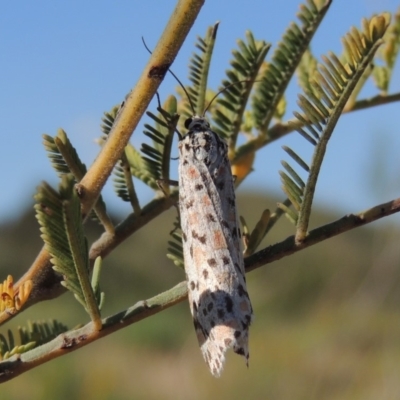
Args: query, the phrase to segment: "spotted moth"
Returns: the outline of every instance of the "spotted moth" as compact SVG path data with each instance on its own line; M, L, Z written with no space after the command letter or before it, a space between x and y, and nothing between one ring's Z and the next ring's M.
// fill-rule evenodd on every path
M240 232L236 210L234 184L227 152L227 144L212 130L204 117L194 116L186 121L185 126L189 132L179 141L179 204L186 278L187 278L189 303L198 340L204 358L214 376L219 377L224 365L226 349L233 348L234 352L245 357L247 365L249 356L248 345L248 332L252 319L252 308L246 287L243 258L240 246Z

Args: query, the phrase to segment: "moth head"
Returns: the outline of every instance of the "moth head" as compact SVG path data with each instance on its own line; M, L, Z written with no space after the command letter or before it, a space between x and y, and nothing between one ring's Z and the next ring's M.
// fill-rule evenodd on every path
M185 121L184 125L186 129L191 132L196 132L205 131L211 128L207 120L203 117L195 115L195 116L190 117Z

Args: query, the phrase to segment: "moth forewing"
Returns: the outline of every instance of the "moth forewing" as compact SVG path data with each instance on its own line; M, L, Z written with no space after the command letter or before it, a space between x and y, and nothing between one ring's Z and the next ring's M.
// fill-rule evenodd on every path
M252 318L252 308L246 287L243 258L240 243L240 233L236 208L234 187L230 164L227 154L227 144L211 130L207 121L203 117L195 116L185 122L188 132L179 143L179 203L186 277L188 284L189 302L198 339L205 360L214 376L219 376L223 368L226 350L232 348L236 353L245 357L247 362L249 357L248 344L248 331Z

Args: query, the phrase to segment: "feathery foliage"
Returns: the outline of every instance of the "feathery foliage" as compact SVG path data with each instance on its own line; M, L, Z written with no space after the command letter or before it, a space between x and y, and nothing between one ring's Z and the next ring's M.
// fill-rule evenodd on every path
M203 115L205 109L207 89L207 84L210 65L215 42L219 24L219 21L213 26L208 28L204 38L197 36L197 40L195 46L200 52L198 53L194 53L189 62L189 80L191 81L192 85L186 87L186 91L191 98L187 98L186 94L180 91L182 100L179 108L183 122L194 113L198 115ZM180 128L184 128L181 121Z
M133 148L133 154L137 153L135 149L129 143L118 162L115 166L113 171L114 175L114 180L113 178L115 192L123 201L130 202L135 213L140 214L140 204L135 189L130 166L127 156L128 152L131 154ZM119 112L124 105L124 101L121 105L114 106L109 112L105 112L102 121L101 128L103 135L100 139L100 145L106 141ZM140 161L140 154L138 157ZM132 158L135 159L134 155Z
M102 131L104 135L101 139L103 141L107 140L107 138L111 130L116 118L118 113L123 106L124 102L120 105L116 105L108 112L104 112L104 114L102 118L102 123L100 126Z
M169 170L173 137L179 117L176 113L177 109L176 98L172 95L165 103L163 108L158 108L159 114L156 115L150 112L145 113L154 121L154 126L147 124L144 125L144 134L154 142L150 145L143 142L140 154L132 144L127 145L120 161L114 169L114 184L115 190L118 196L125 201L130 201L135 211L139 213L140 208L134 187L132 176L137 178L155 190L159 189L157 182L160 180L169 181ZM105 113L103 120L102 128L104 135L102 139L105 140L110 131L118 112L119 108L115 106L109 113Z
M80 159L75 149L71 143L65 131L61 129L59 129L55 138L45 134L43 136L43 144L48 154L48 156L54 169L58 172L59 177L65 174L72 173L77 181L79 181L86 174L87 170L86 166Z
M230 63L232 68L226 71L227 78L222 81L222 87L227 88L216 101L216 105L213 109L213 119L214 123L213 128L218 134L227 139L231 152L235 148L237 137L240 131L245 110L252 87L271 45L263 41L256 41L250 31L246 31L246 41L238 40L238 50L232 51L233 57Z
M344 37L343 42L346 54L347 63L343 64L332 52L327 57L323 57L324 64L318 65L314 81L311 82L314 90L306 93L306 97L300 94L298 103L303 113L294 112L298 122L294 127L308 142L315 146L312 162L310 167L291 149L284 147L285 151L309 174L306 184L288 163L283 163L286 172L280 172L283 189L295 209L287 213L288 217L297 224L296 241L300 242L305 239L307 232L313 198L318 176L328 143L334 128L354 88L368 66L381 43L389 21L388 15L380 15L364 21L362 32L354 28ZM283 207L284 211L288 211L287 207Z
M298 65L296 72L298 80L298 83L301 89L305 92L313 92L314 90L312 84L313 78L314 80L314 75L317 71L317 60L314 56L308 47L304 52Z
M43 344L48 342L53 339L61 333L67 332L68 327L55 320L51 320L48 322L40 321L34 322L28 321L27 326L25 327L18 327L19 341L18 346L11 330L8 330L7 334L7 338L2 334L0 334L0 361L7 359L14 355L23 353Z
M63 175L71 173L75 177L75 182L79 182L83 178L87 171L86 165L80 160L76 150L71 143L65 131L61 129L59 129L55 138L45 134L43 136L43 144L53 167L61 178ZM100 194L93 211L90 215L94 220L101 222L106 229L112 230L112 224L106 212L106 206Z
M298 18L302 21L302 26L292 23L283 36L282 40L275 50L271 60L266 66L261 76L256 79L261 81L257 86L252 101L253 116L256 128L265 135L276 108L300 61L320 23L325 15L332 1L328 0L319 10L313 0L308 0L306 5L302 4Z
M154 121L154 125L145 124L144 134L153 141L152 145L143 143L141 148L142 156L148 174L151 178L151 187L158 189L157 181L161 180L167 182L170 178L170 167L171 153L173 138L175 132L179 117L177 113L177 102L175 96L170 96L165 102L162 108L158 108L159 114L157 115L150 112L145 113Z
M89 278L90 273L87 241L83 231L83 223L79 199L74 188L74 178L69 174L62 176L59 193L45 183L40 186L35 197L37 204L35 205L36 217L41 226L42 238L48 251L51 255L51 260L54 270L60 273L63 278L61 284L74 293L75 298L82 304L94 320L100 320L98 304L101 299L95 297Z
M243 230L244 251L243 253L245 258L253 254L261 242L265 235L268 227L269 221L270 223L271 214L270 210L267 209L262 212L262 215L251 233L244 218L245 217L240 216L240 220L242 224Z
M378 49L377 56L379 60L383 61L383 65L375 65L372 72L375 81L377 86L382 92L383 94L387 94L397 58L400 50L400 6L394 16L393 21L385 33L383 45Z

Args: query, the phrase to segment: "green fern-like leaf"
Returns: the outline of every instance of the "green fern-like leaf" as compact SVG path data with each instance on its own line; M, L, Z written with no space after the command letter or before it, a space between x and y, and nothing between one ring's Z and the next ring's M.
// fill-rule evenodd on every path
M81 161L76 150L70 141L65 131L61 129L59 129L55 138L45 134L43 136L43 144L53 167L57 172L60 178L61 177L66 174L72 173L77 183L83 178L87 171L86 165ZM106 205L101 195L100 194L93 211L90 215L91 218L102 223L106 227L112 227L112 224L106 212Z
M242 124L243 116L250 93L257 75L271 45L263 41L256 41L251 32L246 31L246 41L238 40L238 50L233 50L233 58L230 63L232 67L226 72L227 78L222 83L222 88L227 88L216 101L216 105L213 109L213 119L214 123L213 128L218 134L227 139L231 150L235 150L236 140Z
M167 100L157 116L149 111L147 115L154 121L154 125L145 124L144 134L152 139L153 143L151 145L146 143L142 144L141 152L137 151L135 147L129 144L125 147L124 153L119 162L114 169L114 184L115 190L118 196L125 201L130 201L135 211L139 212L140 209L133 183L132 176L136 177L155 190L159 189L157 182L159 180L169 180L169 169L173 136L179 116L176 113L177 107L175 97L171 96ZM104 135L102 140L106 140L117 116L120 107L116 106L109 112L104 114L102 128Z
M177 102L175 96L170 96L164 104L158 115L148 112L147 115L154 121L154 125L145 124L145 128L144 133L147 137L151 138L153 143L151 145L144 143L141 149L143 156L144 164L148 174L151 178L150 185L153 189L158 189L157 181L162 180L167 182L170 178L170 164L172 144L174 134L179 117L177 114Z
M128 144L125 148L124 152L121 156L121 158L115 166L113 171L114 175L114 179L113 179L115 191L120 198L126 202L130 202L135 213L139 214L141 210L134 186L130 164L127 157L127 153L131 154L136 152L132 145ZM105 142L120 111L124 104L114 106L109 112L105 112L102 121L101 128L103 135L100 139L100 144ZM142 169L144 166L142 163Z
M63 284L76 295L80 302L84 304L84 297L76 271L70 247L67 233L65 228L64 203L70 201L74 202L73 189L73 181L70 175L63 175L63 183L60 189L60 193L57 192L45 182L39 188L38 193L34 196L37 203L35 206L36 216L41 226L42 237L48 250L52 257L51 261L55 270L63 275ZM85 249L86 243L79 230L78 233L80 237L81 246ZM80 217L75 222L76 225L82 224ZM87 257L87 250L82 250L86 253L85 257Z
M297 242L303 241L306 237L311 210L311 207L317 180L328 142L339 118L348 100L382 42L382 38L388 25L388 18L386 14L379 16L375 16L370 20L363 23L363 33L354 28L344 37L343 42L348 63L344 64L331 52L327 57L323 57L324 64L319 65L315 74L315 79L312 83L314 91L307 93L307 97L300 94L298 103L303 113L294 112L298 121L293 127L315 147L313 158L310 168L293 150L286 147L283 149L309 174L306 184L288 163L283 163L286 172L280 172L283 189L292 203L294 210L288 213L288 217L295 220L297 226L296 233Z
M202 115L204 111L206 102L207 86L208 75L213 51L219 24L219 21L213 26L208 28L204 38L198 37L195 45L199 51L198 53L194 53L190 60L189 69L189 79L192 85L185 87L190 97L190 101L187 97L186 94L179 90L182 98L181 102L179 106L179 111L182 116L181 123L182 123L189 117L193 116L193 114ZM181 124L180 129L185 128Z
M243 254L245 258L253 254L263 239L267 230L268 226L271 216L270 210L266 209L262 213L254 229L250 232L245 220L241 215L240 219L243 227L243 234L245 245L244 252Z
M20 338L21 345L30 342L35 341L37 346L41 345L48 342L53 339L60 334L68 331L68 327L61 323L56 320L49 320L48 322L44 321L38 321L34 322L28 321L27 326L18 327Z
M314 75L317 70L317 61L309 47L304 52L296 71L298 79L298 83L302 90L306 92L314 92L313 87L311 83L313 80Z
M383 44L377 52L377 58L383 61L383 65L375 65L372 73L377 86L385 95L388 92L395 65L400 51L400 7L394 16L393 21L387 30L385 35Z
M76 298L92 316L98 317L98 310L89 279L90 274L87 241L83 232L83 223L80 206L80 202L74 188L75 182L72 175L63 175L58 193L46 183L42 183L34 199L38 202L35 206L36 216L41 227L41 236L50 255L54 270L60 273L63 278L62 285L72 292Z
M260 77L256 79L261 81L256 87L252 102L253 106L254 119L256 128L265 135L276 108L299 63L304 52L308 47L311 40L320 23L327 11L331 3L331 0L327 0L323 6L318 9L313 0L308 0L306 5L301 5L301 10L297 17L302 21L302 26L292 23L285 33L282 40L278 45L273 55L271 60L267 65Z
M131 173L134 177L138 178L146 184L154 189L156 189L157 186L152 175L148 172L147 165L140 152L132 145L128 144L125 148L125 154L130 167Z
M55 320L51 320L48 322L41 321L35 322L28 321L27 327L18 327L19 339L19 343L18 345L11 330L7 331L8 341L4 335L0 334L0 361L8 358L16 354L21 354L43 344L48 342L53 339L61 333L65 332L69 329L64 325Z
M78 181L86 174L87 170L86 166L80 159L75 149L71 143L65 131L61 129L59 129L55 138L45 134L43 136L43 144L53 167L57 172L60 177L65 174L72 173ZM58 144L59 142L65 150L65 157L61 153Z
M106 140L111 130L116 118L118 113L122 106L123 105L116 105L108 112L104 112L104 115L102 119L101 129L104 135L101 139Z
M128 186L125 171L125 165L123 162L119 161L114 168L114 172L113 170L114 176L114 187L117 194L121 199L129 203L130 199L130 198ZM130 172L129 165L128 166L128 170L130 174Z

